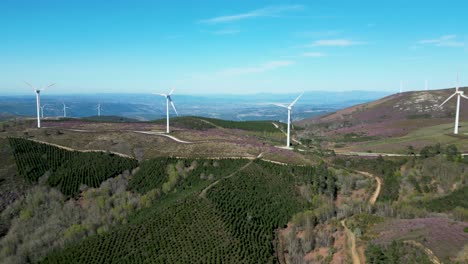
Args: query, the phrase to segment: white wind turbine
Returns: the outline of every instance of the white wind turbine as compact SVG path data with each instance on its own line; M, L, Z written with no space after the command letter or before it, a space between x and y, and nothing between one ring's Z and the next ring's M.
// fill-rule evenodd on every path
M102 108L101 109L101 104L99 103L96 109L97 109L98 113L98 116L101 116L101 112Z
M457 81L455 93L454 93L445 100L439 107L440 108L452 98L455 96L457 96L457 100L456 111L455 119L454 134L458 134L459 118L460 102L460 98L462 97L466 99L468 99L468 97L464 95L464 92L459 90L459 86L458 75L457 76Z
M63 103L63 117L67 117L67 114L66 109L70 109L70 107L67 107L65 103Z
M400 81L400 89L399 93L401 94L403 91L403 81Z
M166 133L170 133L169 120L169 104L171 104L177 116L178 116L178 113L176 109L173 101L171 97L171 96L175 89L172 89L169 94L158 94L166 98L166 112L167 120Z
M41 117L43 120L44 116L44 109L47 105L48 104L43 104L45 105L40 106L41 113Z
M302 94L298 96L291 104L287 105L275 103L274 105L288 109L288 114L287 131L287 140L286 147L289 148L290 146L290 137L291 119L291 114L292 108L303 94Z
M35 91L36 95L36 103L37 121L37 127L40 128L41 126L40 108L40 92L45 90L45 89L50 87L56 84L51 84L46 87L45 87L41 89L34 87L30 84L28 82L24 82L29 86Z

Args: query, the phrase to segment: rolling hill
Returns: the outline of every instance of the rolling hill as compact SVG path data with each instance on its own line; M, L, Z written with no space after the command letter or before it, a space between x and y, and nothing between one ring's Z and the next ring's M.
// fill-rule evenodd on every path
M343 109L336 112L313 118L302 120L296 123L314 130L318 129L326 135L351 133L362 134L370 136L402 136L422 127L432 126L437 124L453 122L455 111L456 100L453 99L441 108L437 106L455 91L452 89L444 89L440 90L405 92L401 94L395 94L367 103L361 104ZM465 108L466 102L462 101L460 111L460 121L468 120L468 106ZM467 90L466 87L461 90Z

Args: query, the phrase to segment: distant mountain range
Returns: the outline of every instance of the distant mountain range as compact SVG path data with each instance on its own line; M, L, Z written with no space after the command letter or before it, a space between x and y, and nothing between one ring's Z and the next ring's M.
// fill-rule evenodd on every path
M49 117L63 116L63 103L70 107L67 111L67 117L80 117L95 116L97 112L97 104L101 103L103 115L121 116L141 120L150 120L165 117L165 99L157 95L147 94L106 94L84 95L56 95L43 93L41 97L41 105L46 105L44 109L44 116ZM264 93L248 95L211 95L199 96L174 94L173 99L180 115L200 116L217 118L229 120L273 120L286 121L286 114L281 108L271 105L271 103L290 103L299 94L271 94ZM299 120L335 111L342 108L357 104L368 102L386 96L389 92L357 91L335 92L315 91L305 92L294 109L293 120ZM0 116L4 117L19 116L36 116L35 95L31 95L13 96L0 96Z

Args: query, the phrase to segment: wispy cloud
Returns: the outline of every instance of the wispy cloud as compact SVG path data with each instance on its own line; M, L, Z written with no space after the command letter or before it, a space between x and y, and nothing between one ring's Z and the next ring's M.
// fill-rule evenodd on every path
M215 24L232 22L242 20L260 17L276 17L281 15L282 13L292 11L299 11L304 9L304 6L300 5L286 5L282 6L272 6L243 13L236 14L232 15L220 16L207 19L199 21L200 23L207 24Z
M320 46L331 47L335 46L336 47L344 47L357 45L361 45L366 44L365 42L361 42L345 39L325 39L321 40L318 40L313 42L312 44L306 46L316 47Z
M271 61L261 64L262 65L244 67L228 68L218 72L218 75L227 76L235 76L249 74L266 72L269 71L284 67L290 66L290 65L294 64L294 61L285 60L281 60L279 61Z
M435 39L431 39L421 40L418 42L419 44L434 45L440 47L461 47L465 46L465 43L460 41L456 39L458 37L455 35L445 35Z
M314 57L316 58L321 57L325 57L326 55L326 54L318 52L306 52L302 54L304 58L305 57Z

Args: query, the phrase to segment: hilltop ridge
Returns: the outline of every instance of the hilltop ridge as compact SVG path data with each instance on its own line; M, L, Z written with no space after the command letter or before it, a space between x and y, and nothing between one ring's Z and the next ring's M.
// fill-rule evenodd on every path
M419 91L413 91L390 95L374 101L349 107L332 113L317 117L301 120L297 124L313 129L320 128L327 136L331 133L354 133L363 134L371 136L401 136L421 127L432 126L437 124L453 122L453 118L455 113L455 99L453 99L441 108L437 107L453 93L455 89L441 89L443 90ZM463 106L467 103L462 101L460 109L460 120L468 119L468 107ZM466 87L460 89L466 91Z

